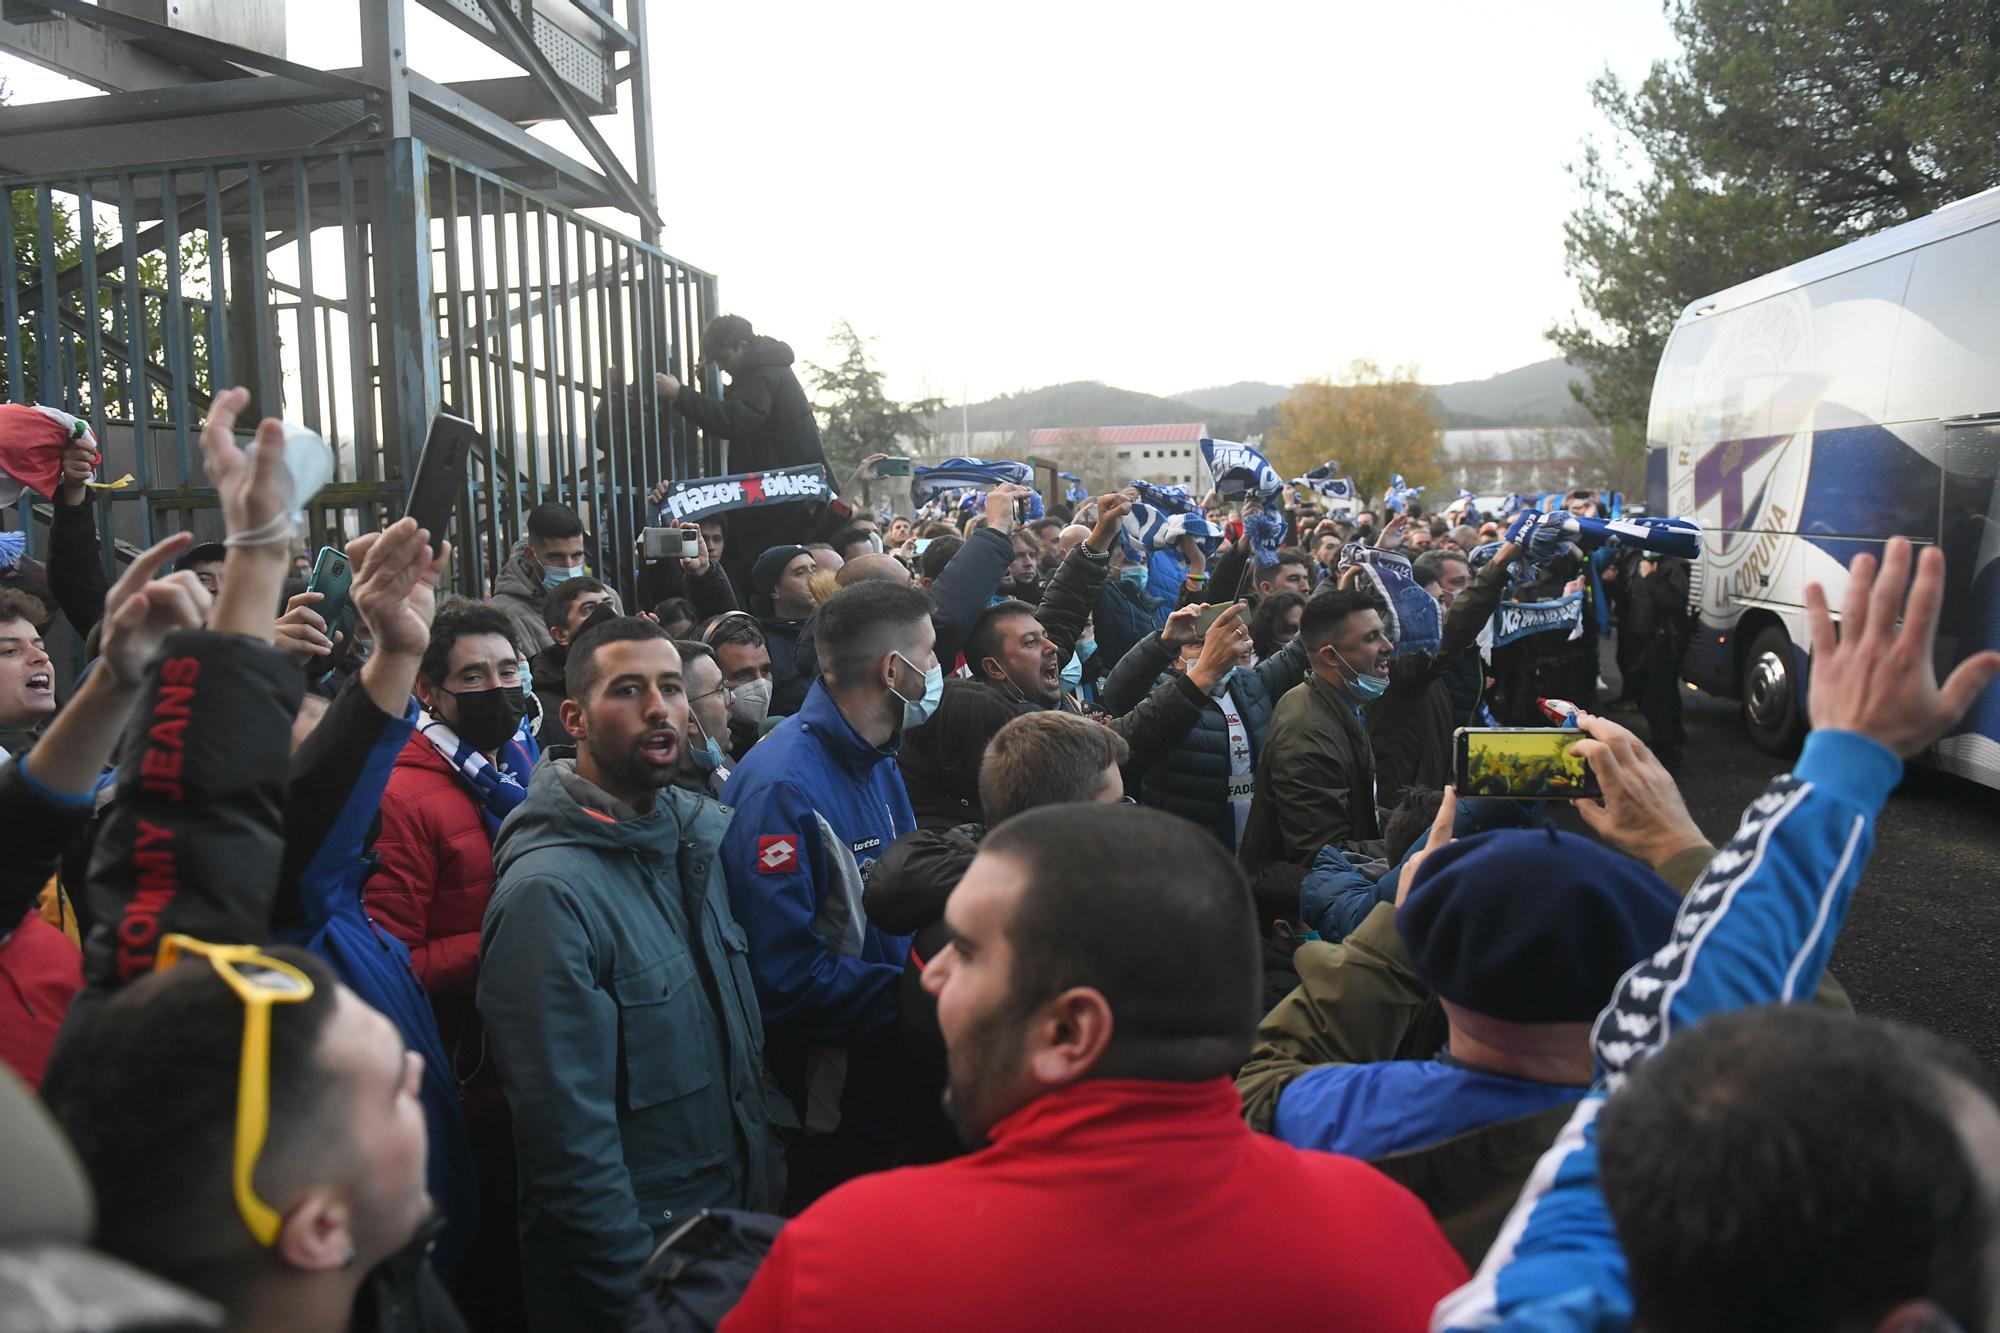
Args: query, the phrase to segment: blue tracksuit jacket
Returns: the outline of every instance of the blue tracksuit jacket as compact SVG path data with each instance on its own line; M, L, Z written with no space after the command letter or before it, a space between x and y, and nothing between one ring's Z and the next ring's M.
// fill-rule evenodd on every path
M766 1059L781 1090L793 1101L809 1134L840 1129L885 1140L901 1133L901 1092L895 1059L899 991L910 937L887 935L869 924L860 902L866 873L890 843L916 825L892 746L871 746L852 729L821 682L814 682L800 710L749 751L723 788L722 801L735 811L720 848L734 916L749 936L750 962L766 1033Z
M1819 983L1872 845L1872 824L1902 772L1901 760L1875 741L1852 732L1813 732L1793 773L1776 779L1747 810L1734 838L1713 860L1684 900L1670 944L1625 975L1592 1034L1602 1077L1540 1162L1473 1281L1439 1304L1431 1326L1440 1333L1495 1329L1540 1333L1604 1333L1630 1328L1633 1312L1625 1261L1596 1179L1598 1113L1630 1070L1673 1035L1710 1015L1758 1005L1809 999Z

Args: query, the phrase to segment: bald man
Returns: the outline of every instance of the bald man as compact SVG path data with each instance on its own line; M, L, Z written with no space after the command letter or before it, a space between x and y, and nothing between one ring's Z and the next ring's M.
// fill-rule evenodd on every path
M836 584L840 589L865 579L876 579L901 583L914 583L914 573L893 555L869 553L857 556L847 561L836 575Z
M949 673L970 628L991 601L1014 554L1012 535L1014 526L1010 496L1002 495L1000 504L989 505L987 524L973 531L933 581L930 591L934 607L932 619L937 636L937 654ZM891 554L866 554L847 562L836 574L836 583L843 588L861 580L879 579L911 584L913 573ZM800 674L809 680L821 675L816 648L816 622L810 619L802 629L793 659Z
M1063 559L1079 544L1089 537L1091 528L1077 524L1072 524L1062 529L1058 535L1056 551L1058 562Z

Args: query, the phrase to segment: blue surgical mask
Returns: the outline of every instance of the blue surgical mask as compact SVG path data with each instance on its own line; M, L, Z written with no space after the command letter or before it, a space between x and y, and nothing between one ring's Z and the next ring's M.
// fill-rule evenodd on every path
M1079 689L1082 681L1082 656L1073 653L1061 670L1061 679L1062 687L1065 692L1072 693Z
M1347 670L1354 673L1353 680L1344 682L1354 695L1360 700L1369 701L1380 697L1388 689L1389 682L1387 678L1360 673L1347 663L1339 651L1328 645L1329 649Z
M904 728L908 729L920 726L934 714L941 700L943 677L942 665L935 664L924 673L924 694L918 700L911 700L897 693L897 697L905 703ZM914 670L914 664L899 653L895 657Z
M1078 643L1076 649L1077 656L1083 661L1088 661L1095 655L1098 646L1096 640L1092 638Z
M689 751L690 761L697 772L705 776L712 774L724 763L724 755L716 739L711 736L706 738L703 748Z
M573 578L583 576L585 572L581 564L577 566L564 569L545 567L543 575L544 588L553 589Z
M1148 581L1148 571L1143 565L1131 565L1118 571L1118 576L1121 582L1135 590L1142 591L1146 588Z

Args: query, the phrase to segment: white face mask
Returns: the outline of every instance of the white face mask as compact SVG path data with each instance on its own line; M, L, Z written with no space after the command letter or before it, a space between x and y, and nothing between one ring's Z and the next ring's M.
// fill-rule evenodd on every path
M922 695L913 701L891 687L891 693L904 702L904 728L908 729L920 726L934 714L941 700L943 676L941 664L935 664L924 673L924 689ZM897 652L896 659L915 671L914 664Z
M759 678L733 688L733 696L728 711L732 719L747 726L760 726L767 716L772 696L772 680Z

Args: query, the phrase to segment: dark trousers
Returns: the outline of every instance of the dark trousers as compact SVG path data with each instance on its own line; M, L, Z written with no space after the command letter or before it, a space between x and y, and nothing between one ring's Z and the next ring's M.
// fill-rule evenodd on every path
M1650 748L1664 761L1678 760L1685 741L1681 677L1683 652L1680 642L1674 636L1654 636L1636 656L1637 688L1633 691L1647 723Z

